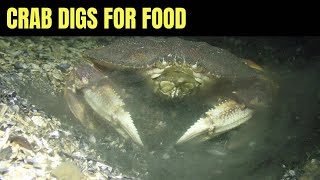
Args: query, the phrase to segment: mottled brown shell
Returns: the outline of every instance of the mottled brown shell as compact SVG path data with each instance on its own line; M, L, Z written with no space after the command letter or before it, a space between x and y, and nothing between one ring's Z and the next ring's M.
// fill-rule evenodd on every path
M87 51L86 56L90 58L95 63L103 66L135 68L143 69L151 66L156 62L160 60L173 61L173 60L180 61L184 61L190 64L196 64L196 63L206 69L206 71L214 75L232 79L252 77L256 75L254 70L243 63L242 60L226 50L209 45L208 43L202 42L189 41L174 37L162 38L164 37L128 37L124 38L120 38L110 45L97 49Z

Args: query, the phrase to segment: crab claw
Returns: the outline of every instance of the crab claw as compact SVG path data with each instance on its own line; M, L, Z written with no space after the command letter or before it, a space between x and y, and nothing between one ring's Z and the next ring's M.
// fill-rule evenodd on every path
M86 115L84 104L89 105L94 112L101 116L101 119L112 126L117 132L127 139L132 139L136 143L141 146L143 145L137 130L130 115L130 113L125 110L125 105L122 99L118 95L113 88L112 83L109 78L105 76L99 71L90 66L84 66L76 69L71 75L74 82L73 86L69 85L66 91L66 98L70 108L72 112L80 121L83 125L93 129L98 125L94 124L92 125L92 119ZM84 102L78 100L74 94L79 93L82 97Z
M228 100L221 103L214 108L207 111L205 117L201 118L184 133L178 140L175 144L182 144L188 142L199 143L210 139L216 136L236 127L240 125L248 120L252 117L253 112L254 111L232 100Z
M129 113L129 112L125 111L123 107L124 105L123 101L109 85L105 85L92 89L85 89L83 92L84 98L93 110L101 116L105 120L113 126L116 130L120 134L127 139L131 138L136 144L143 146L143 144L141 140L137 130Z

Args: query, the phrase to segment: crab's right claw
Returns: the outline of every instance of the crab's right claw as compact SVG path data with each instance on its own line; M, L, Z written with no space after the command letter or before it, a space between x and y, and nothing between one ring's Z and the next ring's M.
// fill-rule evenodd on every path
M81 97L86 104L89 105L94 112L101 116L102 119L109 124L120 134L127 139L132 139L136 143L141 146L143 146L143 144L137 130L129 113L125 110L123 101L114 90L111 81L99 71L90 66L84 66L75 70L71 75L74 79L74 86L67 88L66 98L70 108L73 113L81 122L84 126L89 125L89 128L94 128L94 125L84 115L84 105L71 94L73 93L77 93L81 94ZM80 113L75 109L79 108Z
M240 125L248 120L252 117L253 112L251 109L247 108L240 104L232 100L228 100L221 103L214 108L207 111L205 117L201 118L184 133L175 144L183 144L187 142L197 143L205 141L234 128Z
M112 125L121 135L127 139L131 139L139 145L144 146L141 140L137 130L129 113L123 109L124 104L122 100L113 89L110 85L103 85L95 88L87 89L83 90L84 96L85 99L92 109L100 115L106 121Z

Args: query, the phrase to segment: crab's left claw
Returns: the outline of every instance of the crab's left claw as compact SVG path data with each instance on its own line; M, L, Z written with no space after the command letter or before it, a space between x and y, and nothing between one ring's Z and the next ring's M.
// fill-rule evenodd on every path
M214 108L207 111L205 117L201 118L184 133L175 144L182 144L188 142L198 143L205 141L225 132L240 125L248 120L252 117L253 110L247 108L243 105L236 102L232 100L228 100L221 103Z

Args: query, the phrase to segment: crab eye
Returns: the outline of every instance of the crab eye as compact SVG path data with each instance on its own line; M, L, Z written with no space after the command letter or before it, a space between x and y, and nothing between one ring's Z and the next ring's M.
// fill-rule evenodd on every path
M160 87L161 89L164 93L168 93L170 91L175 87L175 84L169 81L161 81L160 83Z

